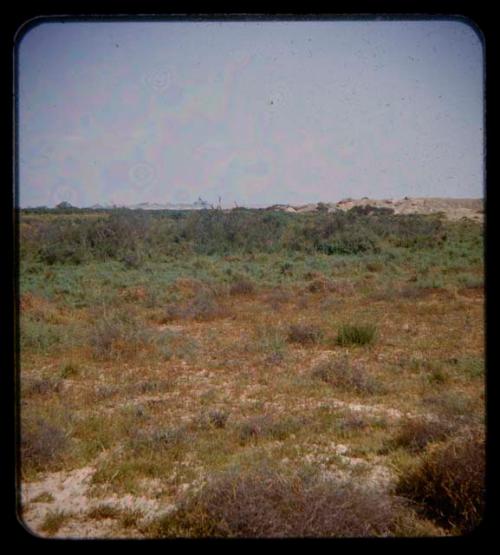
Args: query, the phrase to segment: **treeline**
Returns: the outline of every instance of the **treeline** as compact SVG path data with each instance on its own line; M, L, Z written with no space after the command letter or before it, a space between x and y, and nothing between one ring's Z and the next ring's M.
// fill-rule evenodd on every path
M19 231L21 259L27 258L49 264L63 263L77 264L92 260L117 259L130 266L137 266L146 259L194 254L213 255L245 254L265 252L288 251L319 252L331 255L344 254L376 253L387 247L423 248L432 247L445 240L443 224L438 217L427 215L396 215L386 209L357 207L345 212L295 214L252 209L181 211L139 211L124 209L81 212L54 210L41 213L21 210Z

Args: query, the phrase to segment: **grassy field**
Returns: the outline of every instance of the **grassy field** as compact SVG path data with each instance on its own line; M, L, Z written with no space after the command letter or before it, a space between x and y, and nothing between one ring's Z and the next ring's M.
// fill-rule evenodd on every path
M483 507L484 431L484 301L483 228L468 220L449 222L438 216L396 216L385 210L352 210L345 214L318 213L299 215L246 210L148 214L128 211L22 211L20 215L20 388L22 517L37 535L63 537L168 537L430 536L463 534L480 523Z

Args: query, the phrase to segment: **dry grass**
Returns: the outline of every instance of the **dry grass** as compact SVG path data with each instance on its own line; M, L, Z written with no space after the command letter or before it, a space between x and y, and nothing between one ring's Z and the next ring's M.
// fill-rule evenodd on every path
M318 326L311 324L307 324L297 323L299 324L294 324L289 327L287 338L289 342L305 345L312 345L320 342L324 335L322 329Z
M244 444L250 441L256 442L260 439L265 439L284 440L291 434L300 430L305 423L304 418L278 418L267 415L254 416L239 424L239 438L241 443Z
M404 516L404 506L399 500L381 492L321 478L318 474L300 470L286 474L266 465L262 465L242 473L240 469L229 470L216 477L198 494L181 503L175 513L155 522L148 532L155 537L234 537L239 538L368 537L393 535L397 531L399 522Z
M244 278L240 278L231 284L229 291L230 295L237 296L251 295L251 294L255 293L256 289L255 284L249 280Z
M60 427L47 421L42 418L38 418L34 421L25 423L22 428L21 439L21 458L23 467L27 468L42 469L52 462L59 460L68 444L68 437L67 432Z
M408 419L401 423L397 432L393 438L387 444L388 448L393 449L401 447L413 453L421 451L430 443L435 442L442 441L446 439L456 432L456 428L451 422L444 420L427 420L412 418L414 419Z
M49 511L46 516L40 528L42 532L43 532L50 536L56 534L66 521L69 519L70 515L62 511L57 510L55 511Z
M228 317L229 313L227 309L216 295L209 291L203 290L198 292L195 296L186 303L182 304L176 303L170 303L165 308L161 319L161 323L166 323L177 320L211 321L215 319Z
M482 520L485 506L485 450L484 439L480 434L456 438L443 445L437 445L422 456L417 465L401 475L397 488L397 493L417 503L422 513L444 527L461 534L472 531Z
M329 384L336 389L346 390L361 394L370 394L379 393L383 391L382 387L367 371L365 367L358 364L352 364L347 357L339 358L335 358L323 361L314 367L311 373L312 378L317 379Z

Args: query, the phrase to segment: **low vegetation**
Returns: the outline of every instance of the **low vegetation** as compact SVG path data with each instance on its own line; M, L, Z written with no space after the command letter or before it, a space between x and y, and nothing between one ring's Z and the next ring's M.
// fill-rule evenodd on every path
M401 475L397 487L397 493L417 503L420 511L438 524L458 534L471 533L481 522L484 514L485 500L485 452L484 437L479 436L460 437L443 444L437 445L423 454L416 465Z
M403 518L408 518L403 503L397 498L352 484L325 479L310 469L299 469L294 472L281 472L269 465L262 465L247 472L234 467L214 477L201 492L187 498L174 513L158 520L151 525L149 533L156 537L222 537L245 538L357 537L389 536L396 534Z
M310 537L431 536L460 534L475 527L482 517L485 409L483 228L476 222L445 220L438 215L396 215L386 210L359 209L295 214L265 210L203 210L190 212L111 210L93 211L68 209L20 211L19 314L20 473L23 490L22 519L39 534L74 538L76 529L97 537Z
M337 342L339 346L358 345L364 345L372 343L374 341L376 334L376 327L370 324L366 325L353 325L347 324L340 327L337 337Z

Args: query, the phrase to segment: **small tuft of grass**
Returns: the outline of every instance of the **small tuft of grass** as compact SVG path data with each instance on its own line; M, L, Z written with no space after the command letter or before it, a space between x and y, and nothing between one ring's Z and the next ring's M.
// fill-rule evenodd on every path
M33 503L50 503L54 501L54 497L48 492L43 492L30 501Z
M264 300L273 310L280 310L283 306L291 301L291 294L281 288L274 288L265 295Z
M184 427L168 427L166 428L153 430L148 432L139 431L133 434L130 441L132 449L137 453L151 450L156 452L167 451L177 451L183 447L188 440L189 436L188 430Z
M435 442L442 441L450 437L455 431L455 426L444 420L426 420L413 418L401 423L398 431L395 436L387 442L386 447L390 449L396 449L401 447L413 453L421 451L429 444Z
M295 418L278 419L268 415L257 415L249 418L245 421L239 424L238 429L239 441L243 444L261 439L272 439L281 441L287 438L290 434L295 433L301 429L304 424L304 420Z
M314 293L323 293L330 292L334 290L334 286L331 281L324 277L319 277L310 282L307 286L307 291Z
M221 304L214 292L205 289L201 289L187 304L181 305L177 303L170 303L165 307L163 317L160 323L167 323L171 321L181 319L199 321L210 321L215 319L227 317L228 311Z
M53 535L59 531L59 530L69 517L69 515L63 511L59 510L55 510L53 511L49 511L46 515L43 522L40 527L41 531L46 532L49 536Z
M369 427L369 423L366 418L359 414L358 413L348 412L341 417L336 424L336 428L342 436L349 436L350 434L362 431L366 431Z
M340 359L334 358L319 362L313 369L311 373L311 377L329 384L333 387L348 391L353 391L363 394L373 394L382 392L383 388L367 372L364 367L357 365L352 365L346 356Z
M208 414L208 419L211 425L212 425L216 428L224 428L229 417L229 413L225 411L219 410L211 410Z
M80 369L78 364L74 362L71 361L66 363L62 366L60 373L60 377L63 379L71 378L72 377L76 377L79 373Z
M112 505L106 504L101 504L94 507L87 512L88 517L96 520L107 519L116 519L120 517L121 513L120 509Z
M469 396L463 392L450 390L450 391L435 392L422 396L422 403L425 407L434 411L437 415L443 419L460 421L465 424L480 420L480 416L478 404Z
M68 439L65 430L56 425L49 422L42 418L38 418L35 422L31 422L22 426L21 437L21 460L23 468L46 469L47 465L60 459L68 444Z
M137 527L139 520L143 518L143 513L139 510L133 510L127 509L129 510L122 510L121 514L119 518L119 524L124 528L130 528Z
M233 296L243 296L250 295L255 293L255 287L254 283L249 280L245 278L239 278L232 283L229 290L229 294Z
M21 397L28 397L34 395L45 395L49 393L58 393L61 391L62 381L58 378L32 378L27 376L22 378L21 391Z
M287 340L292 343L298 343L304 345L318 344L322 340L323 336L323 331L318 326L311 324L300 324L294 324L290 326L288 331Z
M149 336L141 323L134 314L124 310L116 310L107 314L101 315L96 320L89 333L89 342L94 358L98 360L103 360L118 359L135 356L139 351L145 347L149 340Z
M339 346L361 345L365 345L373 343L376 337L377 330L375 325L370 324L360 325L356 324L354 325L348 324L340 327L336 341Z

